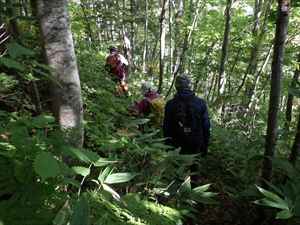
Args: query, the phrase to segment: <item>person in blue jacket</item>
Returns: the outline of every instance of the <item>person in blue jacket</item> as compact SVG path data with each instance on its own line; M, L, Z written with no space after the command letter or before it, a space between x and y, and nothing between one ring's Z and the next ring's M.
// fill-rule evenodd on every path
M182 75L177 75L175 82L176 91L177 91L174 98L171 99L166 103L165 112L163 127L163 133L165 138L167 138L167 143L175 148L181 147L180 154L190 154L201 153L202 158L206 156L208 152L209 141L210 137L210 119L205 101L202 99L195 96L193 100L197 110L198 114L201 118L202 124L202 134L203 138L201 147L197 149L194 149L186 143L180 143L179 135L181 135L174 127L177 121L176 116L177 112L176 108L177 104L175 97L179 99L183 101L189 101L190 97L194 96L195 92L191 90L191 79L189 75L185 74L180 74ZM199 181L198 174L191 176L192 183L192 187L196 187ZM199 164L197 163L190 166L190 172L199 172Z

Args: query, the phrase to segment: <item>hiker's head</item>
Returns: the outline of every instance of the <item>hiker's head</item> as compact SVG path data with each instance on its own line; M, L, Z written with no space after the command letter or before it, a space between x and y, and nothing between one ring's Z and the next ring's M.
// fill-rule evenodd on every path
M141 88L140 90L142 95L144 96L149 92L155 91L154 90L150 82L147 81L142 83Z
M111 53L116 51L116 47L114 45L110 45L109 48L109 50Z
M185 89L187 90L191 88L191 79L189 75L185 74L179 74L181 75L177 75L175 82L175 86L177 91L185 90Z

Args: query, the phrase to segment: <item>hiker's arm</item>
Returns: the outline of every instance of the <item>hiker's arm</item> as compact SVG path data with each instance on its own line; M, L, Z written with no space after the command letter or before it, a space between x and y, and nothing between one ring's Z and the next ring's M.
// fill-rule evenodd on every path
M148 104L150 103L146 102L147 101L143 99L141 102L136 105L131 107L133 109L139 113L140 114L149 115L150 113L150 111L146 109L148 109Z
M203 147L207 149L209 145L210 133L210 120L206 105L204 105L203 108L204 114L203 112L202 120L202 124L203 140Z
M169 100L166 104L164 117L163 128L163 134L165 138L169 138L166 140L166 144L170 144L171 143L171 139L172 131L171 133L172 123L172 112L170 102Z

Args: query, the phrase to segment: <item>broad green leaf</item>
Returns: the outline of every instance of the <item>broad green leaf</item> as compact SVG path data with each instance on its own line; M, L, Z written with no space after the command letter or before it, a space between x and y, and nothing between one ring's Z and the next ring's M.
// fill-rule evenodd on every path
M275 202L279 204L282 209L288 209L288 205L285 201L275 194L264 189L257 186L257 187L262 194L267 197L267 199L273 200Z
M90 208L86 196L85 192L81 197L79 201L76 205L70 220L69 225L90 225Z
M137 173L116 173L108 175L104 181L104 182L108 184L121 183L129 181L135 177L135 176L139 174Z
M17 57L20 55L32 55L36 54L34 52L23 47L17 44L7 44L5 45L11 58L15 59Z
M243 158L241 159L247 160L248 159L246 155L239 151L233 149L229 149L229 151L232 155L233 156L239 158Z
M120 195L114 190L109 186L107 184L103 183L103 189L109 192L114 198L119 199L120 199Z
M164 143L155 143L151 145L151 147L156 148L162 149L166 149L175 148L173 146L162 144Z
M282 195L286 198L290 199L292 203L293 202L296 203L296 198L299 191L299 187L300 188L296 182L296 185L294 185L290 182L292 181L287 181L285 185L282 187L284 194Z
M100 157L97 153L93 152L92 151L81 148L75 148L71 146L68 147L63 150L63 152L64 154L70 156L79 160L86 163L96 162Z
M150 119L144 118L140 119L132 120L130 124L133 125L141 125L146 123L150 121Z
M186 177L188 178L186 179L185 180L180 186L178 190L178 193L182 195L184 192L192 190L191 189L191 185L190 181L191 183L190 177Z
M107 165L111 163L116 163L119 161L115 159L105 158L100 158L98 161L93 163L95 167L101 167Z
M51 123L55 121L55 118L52 116L44 115L39 116L33 117L31 125L33 126L44 127L46 124Z
M60 83L49 75L49 74L42 71L38 69L31 67L32 70L37 73L42 75L49 80L53 82L59 86L62 87Z
M110 173L111 174L115 167L115 163L111 163L113 164L109 164L102 173L101 172L98 178L98 180L102 183L104 183L104 181L107 177Z
M207 189L208 191L208 189L211 184L205 184L207 185L203 185L195 188L192 190L199 192L205 192Z
M73 167L72 166L72 170L77 174L79 174L83 176L88 176L90 173L90 169L85 167L77 166Z
M66 76L68 75L64 74L58 70L50 66L42 64L35 62L34 61L34 65L36 65L42 68L51 72L57 73L58 74L62 76Z
M264 179L262 180L265 182L278 193L282 196L284 196L284 195L283 191L276 187L276 186L269 182Z
M254 201L255 204L267 206L280 209L288 209L285 205L281 204L278 203L266 198L262 198L264 199L261 199Z
M276 215L277 215L276 219L288 219L292 217L293 217L293 213L290 211L286 209L284 210L283 210L277 213Z
M71 184L80 189L81 187L81 183L80 185L79 181L76 180L71 178L65 178L61 179L63 183L67 184Z
M38 154L34 160L33 165L34 171L41 177L43 181L48 178L58 176L60 172L59 167L59 165L57 161L51 153L47 152L43 152L43 153Z
M278 165L282 167L287 173L287 174L291 179L292 177L295 172L295 170L292 164L292 163L282 159L278 158L270 157L271 156L267 157L273 162Z
M20 20L29 21L37 21L37 18L32 16L16 16L16 19Z
M2 62L6 67L11 68L17 69L23 71L25 70L25 68L22 64L15 60L10 58L0 57L0 62Z
M69 204L69 203L68 199L63 206L59 211L56 216L53 222L53 225L63 225L67 224L72 214L72 212L71 208Z
M293 87L289 87L288 90L289 93L294 96L298 98L300 98L300 90L297 88Z

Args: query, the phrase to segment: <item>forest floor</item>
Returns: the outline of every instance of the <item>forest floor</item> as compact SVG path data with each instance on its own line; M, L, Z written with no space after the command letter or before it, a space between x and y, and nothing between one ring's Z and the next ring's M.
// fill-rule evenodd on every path
M258 222L259 214L259 207L253 203L254 199L247 198L240 201L234 199L230 197L232 195L225 189L212 184L209 190L210 191L217 193L217 195L213 197L219 204L204 205L204 208L200 206L196 206L197 212L193 214L196 218L196 220L190 220L190 222L187 222L183 225L257 225L262 224ZM265 224L269 224L273 225L278 224L282 224L283 221L279 221L272 218L268 218L268 223L262 223ZM213 183L203 178L200 181L200 186L206 184Z

